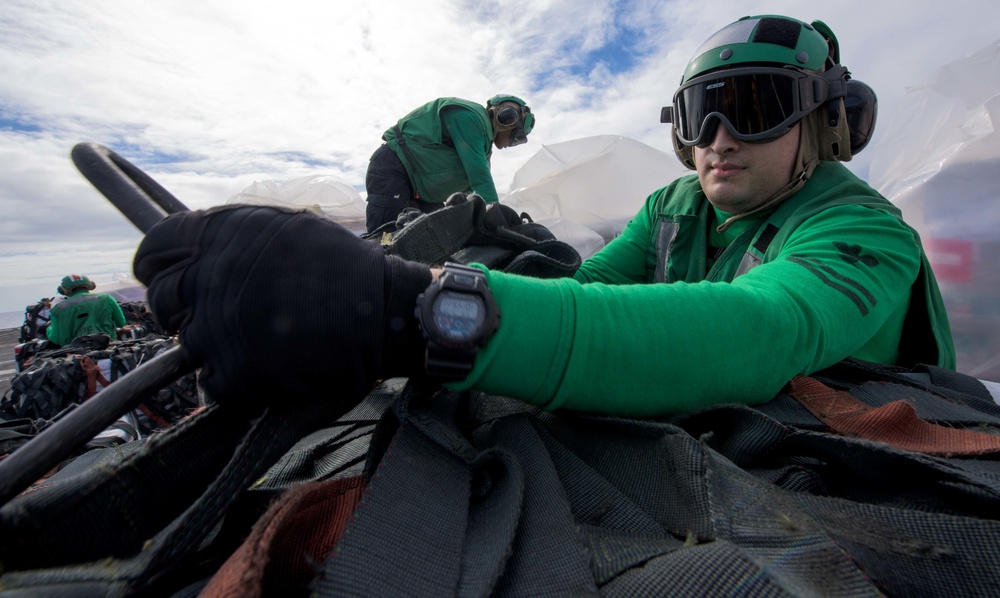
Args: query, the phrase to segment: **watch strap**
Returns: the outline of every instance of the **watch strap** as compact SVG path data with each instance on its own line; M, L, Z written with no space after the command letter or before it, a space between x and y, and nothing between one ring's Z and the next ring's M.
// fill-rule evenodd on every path
M430 379L442 382L446 382L462 380L471 372L477 349L464 349L446 348L432 342L428 342L426 354L426 374Z

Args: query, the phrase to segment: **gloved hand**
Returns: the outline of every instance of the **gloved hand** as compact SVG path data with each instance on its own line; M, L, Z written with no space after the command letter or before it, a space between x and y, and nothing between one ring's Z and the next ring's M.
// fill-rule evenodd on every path
M423 371L424 343L414 316L415 297L432 282L429 267L387 255L375 241L364 241L334 222L311 213L273 207L232 205L200 211L174 213L153 227L140 244L133 263L136 278L148 286L148 306L165 331L180 331L181 348L191 360L202 365L199 381L214 400L301 400L313 397L349 402L344 410L365 394L379 377L408 376Z

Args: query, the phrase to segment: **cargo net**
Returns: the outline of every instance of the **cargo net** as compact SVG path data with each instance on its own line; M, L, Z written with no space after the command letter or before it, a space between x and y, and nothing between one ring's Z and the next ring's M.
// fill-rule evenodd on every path
M162 335L148 334L138 339L98 344L89 350L79 344L50 351L43 351L34 355L29 366L12 379L10 388L0 400L0 419L7 421L24 418L47 420L55 419L62 412L90 398L120 378L168 348L175 346L175 338ZM196 374L191 372L145 398L135 412L139 432L148 433L171 425L188 414L200 405Z

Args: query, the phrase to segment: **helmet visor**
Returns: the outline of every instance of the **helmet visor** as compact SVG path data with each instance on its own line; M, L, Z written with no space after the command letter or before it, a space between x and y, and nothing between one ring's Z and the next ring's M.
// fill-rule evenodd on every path
M794 124L821 104L828 96L828 84L822 77L794 69L768 68L742 68L713 73L692 79L677 90L673 99L676 133L682 144L689 146L705 146L712 142L719 122L724 123L733 137L741 141L762 143L774 140L788 132Z

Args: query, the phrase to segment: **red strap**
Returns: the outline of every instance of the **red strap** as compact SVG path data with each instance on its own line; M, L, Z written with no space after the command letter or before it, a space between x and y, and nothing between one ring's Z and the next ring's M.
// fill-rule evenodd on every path
M972 431L952 428L924 421L918 418L912 405L902 400L897 400L877 408L870 407L847 392L835 390L812 378L797 375L789 384L789 393L816 417L834 431L840 434L881 442L906 450L940 456L968 456L1000 453L1000 437Z
M363 475L298 485L288 490L277 499L257 522L242 546L236 550L216 573L198 596L210 598L244 598L277 594L282 591L297 594L307 590L318 572L316 566L325 560L343 531L365 488Z

